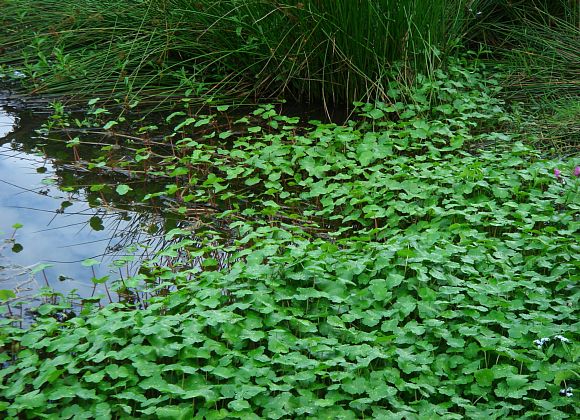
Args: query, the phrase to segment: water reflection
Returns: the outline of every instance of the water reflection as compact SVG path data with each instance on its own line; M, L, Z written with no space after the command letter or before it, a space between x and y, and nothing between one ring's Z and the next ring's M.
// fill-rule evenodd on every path
M16 123L16 117L0 107L0 138L4 137L12 131Z
M26 113L16 114L0 107L0 244L0 289L16 289L22 297L25 293L37 291L39 286L47 285L60 293L67 294L73 291L84 297L106 292L102 284L94 291L92 277L101 278L108 275L112 281L133 274L136 264L123 266L122 271L112 263L123 258L130 260L133 254L144 255L142 246L127 251L129 245L136 243L148 245L152 252L160 244L159 238L149 235L144 229L155 223L155 216L120 208L110 203L96 207L97 198L95 193L92 197L83 175L70 170L63 170L65 163L55 157L69 152L62 145L53 153L38 144L46 140L36 137L34 129L39 127L43 119ZM32 278L30 268L40 263L52 265ZM100 263L92 266L84 266L80 263L90 258L94 259Z

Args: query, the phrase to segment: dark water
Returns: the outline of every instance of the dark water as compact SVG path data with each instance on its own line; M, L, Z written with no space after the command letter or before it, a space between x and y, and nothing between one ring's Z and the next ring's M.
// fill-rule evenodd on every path
M14 110L0 94L0 289L14 290L19 298L36 295L41 287L48 286L59 293L86 296L101 294L108 297L104 284L99 284L94 291L92 279L109 276L108 285L134 274L139 260L153 252L160 246L162 239L150 233L162 230L163 221L155 212L133 206L128 198L125 203L119 201L120 197L111 197L90 191L90 185L96 183L113 184L119 180L97 178L88 171L75 167L71 152L64 143L44 138L35 132L48 117L38 111ZM93 258L92 267L80 262Z

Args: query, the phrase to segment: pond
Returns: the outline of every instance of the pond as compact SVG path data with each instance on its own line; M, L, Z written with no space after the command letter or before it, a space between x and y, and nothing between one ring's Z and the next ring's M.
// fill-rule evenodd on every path
M45 286L63 295L87 297L102 294L107 300L115 298L105 285L133 274L142 258L148 256L162 245L163 224L168 222L154 210L149 210L130 201L120 202L118 197L108 197L102 192L92 192L89 187L97 182L116 183L115 179L96 179L95 175L73 163L71 150L67 149L65 143L43 137L36 132L49 116L40 109L28 109L10 101L0 93L0 289L14 290L19 299L35 296ZM93 282L95 278L102 281Z

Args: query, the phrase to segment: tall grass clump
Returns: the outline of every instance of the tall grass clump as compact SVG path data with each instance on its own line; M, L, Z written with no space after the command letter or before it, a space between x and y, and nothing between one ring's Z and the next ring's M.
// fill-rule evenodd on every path
M520 97L552 96L560 100L562 93L578 95L580 91L580 53L577 46L580 42L580 2L567 0L547 1L540 0L515 2L480 0L473 3L471 7L476 8L481 17L478 23L471 28L471 35L495 52L495 58L502 59L512 75L511 80L506 87L510 88L511 93Z
M580 129L578 107L580 86L580 2L573 0L494 1L488 0L476 0L469 6L479 14L479 20L470 27L468 32L471 39L481 43L492 53L493 60L500 61L508 77L503 80L504 94L512 102L522 102L526 109L521 127L537 137L540 145L550 148L557 153L566 153L577 148Z
M67 94L120 92L122 97L129 99L188 93L199 98L226 98L275 96L283 93L298 100L325 101L348 103L354 100L381 98L388 89L388 82L394 78L393 65L397 62L409 78L417 70L436 67L439 54L456 40L465 22L466 0L417 1L371 0L339 2L327 0L242 0L199 1L185 0L154 0L143 2L120 0L45 1L5 0L1 3L4 11L0 36L5 49L0 64L23 67L35 92Z

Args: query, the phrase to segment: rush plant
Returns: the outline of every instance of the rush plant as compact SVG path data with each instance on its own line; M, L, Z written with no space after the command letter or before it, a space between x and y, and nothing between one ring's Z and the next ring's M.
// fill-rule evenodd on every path
M134 99L186 94L203 99L263 97L282 94L302 100L322 101L349 104L354 100L385 99L387 82L400 75L392 69L404 69L405 77L410 78L416 71L435 68L447 47L455 42L468 14L464 0L415 1L371 0L338 2L327 0L284 1L242 0L195 1L191 0L154 1L88 0L73 2L50 0L41 3L28 0L2 0L2 27L0 34L4 51L0 62L20 67L27 76L28 86L36 92L49 93L98 95L115 92L130 104Z

